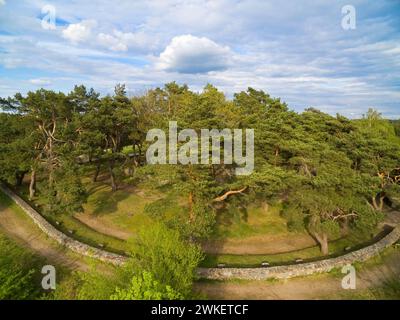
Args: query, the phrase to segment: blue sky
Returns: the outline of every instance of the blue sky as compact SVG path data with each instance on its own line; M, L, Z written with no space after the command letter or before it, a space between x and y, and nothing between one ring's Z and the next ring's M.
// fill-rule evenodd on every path
M114 0L82 1L0 0L0 96L4 97L41 88L69 92L76 83L92 87L104 94L111 93L116 83L125 83L131 95L171 81L186 83L195 91L200 91L208 83L212 83L231 97L233 93L251 87L262 89L275 97L280 97L293 109L300 111L311 106L332 114L339 113L349 117L360 117L370 107L376 108L389 118L400 118L400 0L365 1L305 0L270 1L242 0L156 0L150 1ZM351 4L356 10L356 29L347 30L342 28L342 6ZM56 28L42 28L42 18L47 15L48 10L41 11L47 4L55 8Z

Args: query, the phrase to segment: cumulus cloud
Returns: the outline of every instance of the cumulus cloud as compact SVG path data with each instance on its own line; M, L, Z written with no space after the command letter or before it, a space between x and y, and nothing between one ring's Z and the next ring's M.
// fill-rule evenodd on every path
M157 67L164 70L190 74L201 73L206 73L212 71L224 70L228 67L230 58L232 54L230 49L226 46L222 46L207 38L203 37L197 37L190 35L175 36L170 43L160 55L157 63Z
M128 50L128 46L119 39L109 34L100 33L97 38L100 45L107 47L111 50L114 51L126 51Z
M87 40L91 37L93 28L96 27L97 23L95 20L83 20L82 22L74 24L70 24L67 28L62 31L62 36L67 39L73 43L77 43L82 42Z
M37 78L38 79L30 79L29 82L34 85L36 86L45 87L43 86L48 86L52 83L51 82L50 80Z
M114 29L113 35L109 34L101 33L97 36L97 40L98 44L107 48L113 51L128 51L129 48L143 49L144 48L151 48L154 44L154 42L149 36L142 32L133 33L129 32L125 33Z
M398 22L399 1L372 2L365 0L357 0L355 5L363 8L363 14L357 17L357 29L347 32L341 28L341 1L303 0L301 6L293 4L297 1L221 0L191 0L119 1L117 6L112 1L98 0L95 6L89 1L80 1L78 6L75 1L57 1L58 21L73 21L72 25L60 26L60 33L42 29L37 17L40 0L1 1L7 4L0 7L0 20L3 27L0 33L0 66L4 66L5 80L0 79L0 96L31 90L34 84L29 81L20 81L20 75L26 73L26 68L34 68L41 75L27 76L51 80L53 87L63 91L70 90L76 83L83 83L105 93L117 82L123 82L136 90L146 90L173 80L187 84L197 92L208 83L214 84L229 96L250 86L280 97L296 110L302 110L310 105L328 112L354 115L363 114L370 104L376 106L387 116L398 117L400 96L398 76L400 68L400 26ZM94 18L99 24L86 23ZM63 79L56 78L55 74L62 75ZM81 20L76 22L77 13Z

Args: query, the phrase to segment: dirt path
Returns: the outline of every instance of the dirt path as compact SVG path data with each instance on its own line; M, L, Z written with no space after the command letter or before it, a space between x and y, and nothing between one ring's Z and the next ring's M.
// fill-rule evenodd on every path
M276 236L266 235L250 237L243 239L232 239L217 241L211 241L202 245L204 252L211 254L236 254L240 255L255 254L275 254L288 252L302 249L314 246L316 245L315 241L308 235L301 235L295 234L293 235L286 235ZM132 233L112 225L105 223L96 217L92 217L87 214L82 213L73 215L75 218L97 232L123 240L127 240L133 236Z
M196 291L204 294L211 299L240 299L271 300L276 299L285 300L294 299L307 300L340 298L340 295L349 292L341 288L341 283L342 277L337 277L327 274L322 274L314 276L274 282L261 281L221 282L200 282L195 285ZM364 290L382 285L385 280L393 279L395 277L400 277L400 252L397 251L385 259L385 263L380 265L374 266L358 272L356 283L357 289L351 292L358 293Z
M211 254L235 254L239 255L276 254L289 252L304 249L318 245L312 237L306 234L286 234L282 235L262 235L250 237L242 239L230 239L214 241L210 241L202 245L204 252ZM400 212L394 211L394 210L386 212L385 221L381 223L381 227L388 224L393 226L400 223Z
M316 244L314 240L308 235L290 234L284 234L286 235L275 236L267 235L255 236L242 239L230 239L218 241L212 241L202 245L205 252L212 254L236 254L240 255L263 254L275 254L293 251L315 246Z
M62 247L50 239L32 222L26 217L24 217L9 208L5 208L0 203L0 231L15 241L19 244L57 264L62 265L72 270L78 270L87 271L90 267L78 257L73 257L70 251Z
M102 234L110 236L117 238L121 240L128 240L130 237L131 239L133 235L132 233L122 229L109 224L104 223L104 222L99 219L98 218L89 216L88 214L81 213L79 214L75 214L74 217L82 223L86 225L90 228Z

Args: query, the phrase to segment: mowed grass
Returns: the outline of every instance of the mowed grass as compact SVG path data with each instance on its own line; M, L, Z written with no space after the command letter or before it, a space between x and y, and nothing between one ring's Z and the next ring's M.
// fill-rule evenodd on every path
M125 241L99 232L82 223L73 216L63 215L54 216L50 214L44 214L47 220L51 223L58 229L64 233L80 241L95 247L107 250L108 251L120 254L125 254L128 250L128 243Z
M136 233L143 228L147 227L152 220L143 212L146 205L154 201L156 197L148 190L136 188L125 188L112 192L110 186L103 183L97 182L92 190L90 191L87 203L84 206L84 213L93 217L106 224L117 227L130 232Z
M267 209L262 207L250 206L245 212L235 211L224 211L217 215L217 221L215 231L212 237L213 240L236 239L240 239L253 236L262 235L276 235L287 234L288 232L285 219L280 216L281 207L278 205L274 206L271 206Z

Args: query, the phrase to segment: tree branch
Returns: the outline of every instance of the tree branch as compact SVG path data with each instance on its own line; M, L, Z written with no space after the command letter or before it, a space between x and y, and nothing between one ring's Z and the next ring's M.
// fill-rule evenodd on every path
M221 202L227 199L230 195L239 194L243 193L247 188L247 186L245 186L245 187L239 190L234 190L228 191L224 194L223 195L218 197L214 199L213 198L213 202Z

